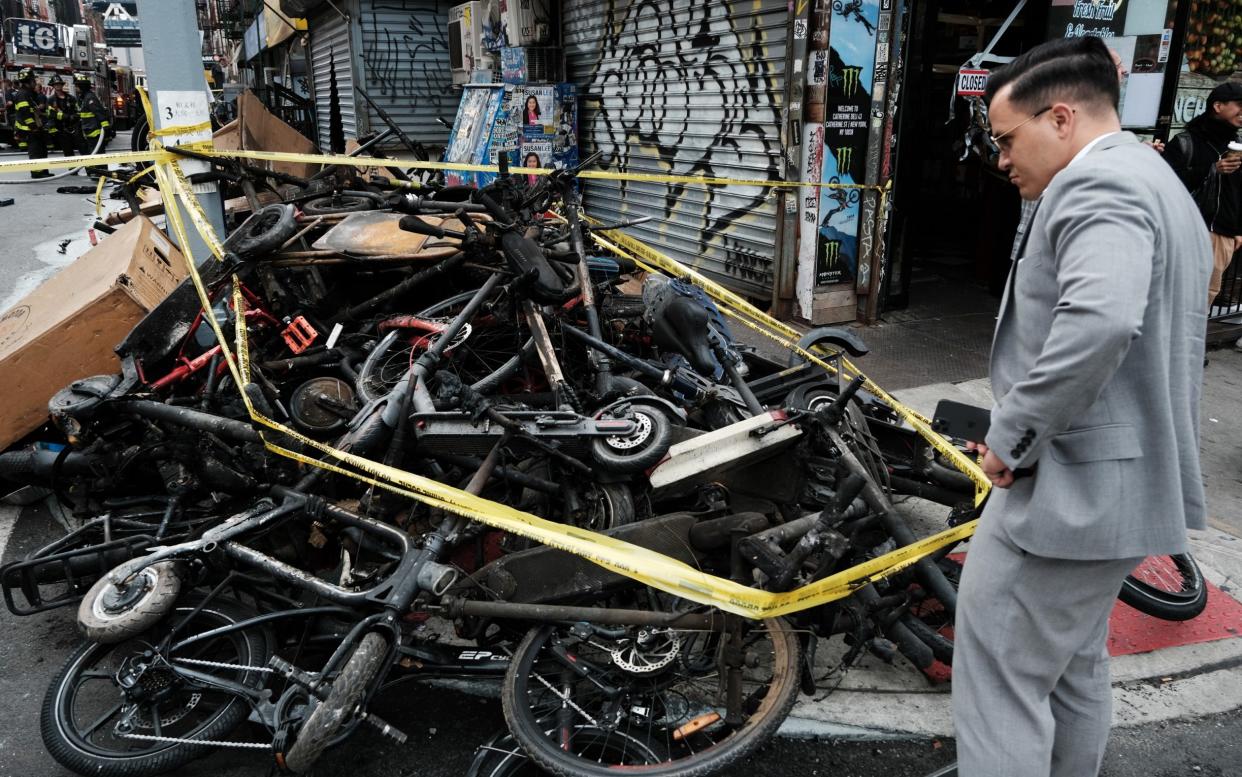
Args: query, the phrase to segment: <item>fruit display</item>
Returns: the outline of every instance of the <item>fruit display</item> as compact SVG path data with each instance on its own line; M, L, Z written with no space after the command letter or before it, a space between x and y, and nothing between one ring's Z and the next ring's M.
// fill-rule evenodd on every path
M1189 27L1187 34L1185 54L1191 70L1199 73L1216 76L1229 75L1239 67L1239 52L1242 48L1242 0L1192 0Z

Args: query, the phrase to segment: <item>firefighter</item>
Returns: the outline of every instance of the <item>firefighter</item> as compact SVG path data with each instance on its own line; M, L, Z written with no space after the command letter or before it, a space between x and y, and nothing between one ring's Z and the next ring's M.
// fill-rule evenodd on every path
M49 140L49 145L58 148L66 157L78 154L80 143L78 139L79 107L76 98L65 91L65 81L58 75L53 75L48 83L54 91L49 98L47 113Z
M34 160L46 158L47 154L43 112L39 97L36 91L34 72L29 68L22 68L17 75L18 90L14 96L14 133L19 149L27 150L29 159ZM50 177L51 173L45 170L31 171L31 177L36 179Z
M110 125L109 116L103 104L93 90L93 83L89 75L77 74L74 81L78 94L80 128L82 141L81 151L84 155L94 152L97 143L100 143L99 151L103 151L106 145L108 132Z

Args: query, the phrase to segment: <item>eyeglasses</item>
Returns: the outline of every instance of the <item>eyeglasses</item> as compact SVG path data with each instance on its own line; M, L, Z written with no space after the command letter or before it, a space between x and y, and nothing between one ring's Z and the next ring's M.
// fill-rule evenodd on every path
M1012 143L1012 137L1002 144L1002 140L1010 136L1020 128L1053 108L1053 106L1049 105L1037 111L1025 120L999 135L990 136L991 141L996 145L1003 150L1007 150Z

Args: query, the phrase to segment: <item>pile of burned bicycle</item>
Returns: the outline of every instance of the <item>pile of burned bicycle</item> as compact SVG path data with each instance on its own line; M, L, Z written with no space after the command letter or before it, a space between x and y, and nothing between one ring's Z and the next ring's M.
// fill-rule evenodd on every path
M8 609L22 615L75 603L85 640L51 682L42 713L43 740L56 761L84 775L165 773L220 746L251 747L264 766L306 773L324 750L363 726L401 743L404 720L380 720L370 702L394 683L422 678L493 677L513 741L532 761L558 774L603 775L619 767L643 774L708 774L740 760L775 733L801 691L814 692L816 641L842 634L850 647L843 664L868 651L889 659L900 652L918 668L949 662L957 565L945 549L890 578L859 585L852 596L777 619L750 620L659 591L584 558L472 520L446 500L421 499L325 452L324 446L562 524L608 535L728 580L769 591L796 589L916 540L892 498L905 493L953 507L951 522L975 516L973 485L879 399L800 357L780 364L735 341L728 319L698 285L636 267L593 246L592 228L580 216L574 174L562 171L530 185L505 175L481 190L432 187L420 193L348 190L261 208L227 236L224 257L199 268L211 309L188 280L118 345L122 373L76 381L52 398L49 414L67 442L61 450L18 450L0 455L0 476L51 489L81 527L0 573ZM414 256L377 256L309 249L322 232L361 215L371 230L393 229L425 238ZM802 341L832 362L867 349L847 331L816 330ZM288 435L253 422L247 408L296 432ZM245 371L228 358L244 331Z

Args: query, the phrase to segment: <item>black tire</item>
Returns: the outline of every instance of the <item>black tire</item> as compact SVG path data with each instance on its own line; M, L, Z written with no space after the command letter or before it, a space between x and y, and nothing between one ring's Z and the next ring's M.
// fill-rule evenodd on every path
M629 413L639 425L639 429L633 434L623 437L619 435L593 438L591 442L591 452L596 461L611 472L620 473L634 473L648 469L660 461L671 447L673 434L672 425L666 414L652 405L642 404L632 404Z
M541 626L530 631L515 651L501 691L504 713L511 731L531 759L552 773L566 777L610 777L624 768L627 773L655 777L699 777L716 773L740 761L773 736L793 705L800 689L801 643L794 631L783 620L747 621L743 721L732 727L717 715L719 634L701 632L677 634L686 646L665 666L638 674L619 665L605 643L616 641L597 635L588 641L572 642L569 626ZM594 669L589 678L581 677L553 654L552 644L575 654L579 664ZM618 716L610 727L589 722L605 719L596 705L604 706ZM602 692L594 681L619 689L623 696L619 704ZM573 705L561 704L567 694Z
M578 527L596 531L604 531L632 523L636 520L636 509L632 492L628 486L622 483L594 483L589 486L583 496L586 505Z
M295 218L295 211L292 205L276 203L264 207L252 215L227 237L223 245L224 249L244 258L258 256L270 253L280 248L283 243L295 234L298 228Z
M504 731L491 738L478 748L466 773L466 777L541 777L545 774L536 764L532 763L513 737L508 731Z
M1119 596L1122 602L1148 615L1170 621L1184 621L1192 619L1202 613L1207 604L1208 592L1202 573L1194 559L1187 554L1148 557L1124 581Z
M784 402L785 406L791 409L808 410L814 411L823 406L830 404L837 399L838 395L835 383L809 382L794 387L787 395Z
M385 201L382 196L368 192L354 191L344 191L339 193L315 198L303 203L302 210L304 214L314 216L368 211L378 209L384 206Z
M111 572L95 582L85 595L78 607L78 628L87 640L104 644L115 644L140 634L153 626L172 610L181 589L181 578L174 562L166 561L149 566L138 573L130 583L120 590L110 581ZM134 564L128 561L114 570L117 575L128 577Z
M368 691L371 683L379 672L388 653L388 641L381 635L372 631L364 636L332 684L327 698L317 704L297 732L294 742L285 755L286 768L295 773L303 773L310 769L337 733L351 718Z
M125 700L110 670L124 662L143 660L143 653L160 641L174 623L204 601L201 597L186 597L174 608L174 614L140 638L116 645L86 643L79 647L52 681L43 703L40 724L44 745L56 761L74 772L109 777L141 777L169 772L194 759L216 751L216 747L175 742L153 742L149 748L134 748L134 740L116 736L115 725ZM220 740L248 716L248 702L229 693L201 689L193 692L185 691L164 698L165 707L146 708L134 703L134 733L200 740ZM265 633L257 627L205 640L184 648L192 657L244 666L264 666L271 653ZM176 636L181 639L253 617L255 613L234 600L216 599L208 603ZM264 675L256 671L214 669L213 674L254 688L262 684ZM77 723L99 724L85 736ZM98 711L115 707L111 717L102 717ZM84 698L88 682L93 689L91 699Z

